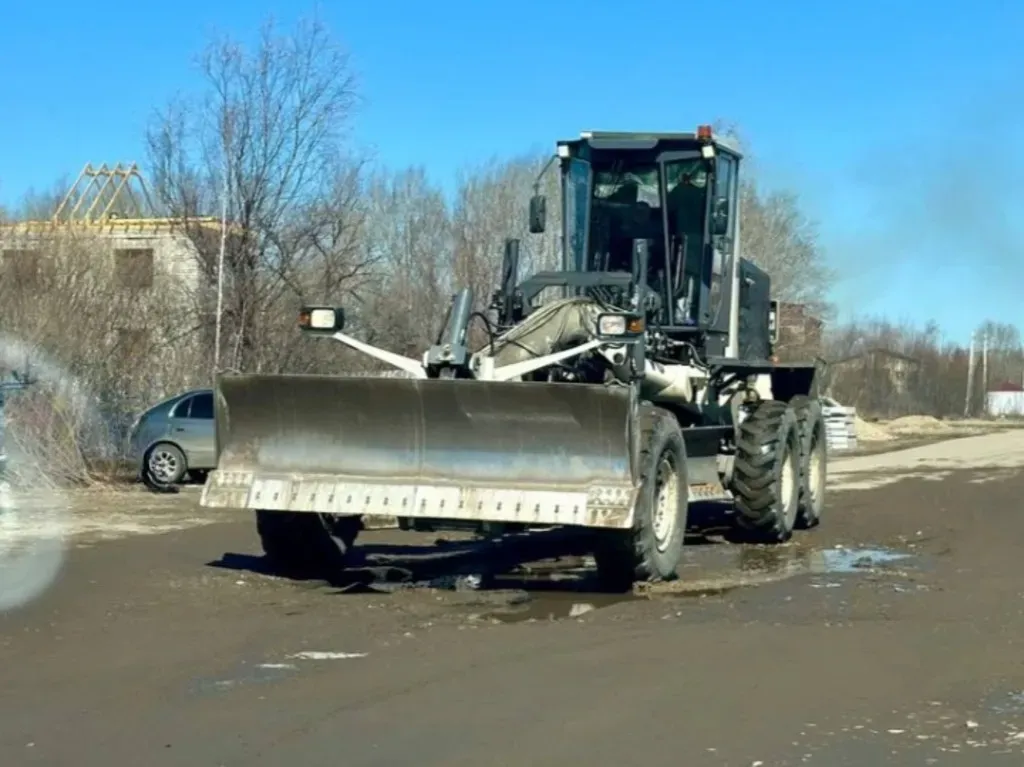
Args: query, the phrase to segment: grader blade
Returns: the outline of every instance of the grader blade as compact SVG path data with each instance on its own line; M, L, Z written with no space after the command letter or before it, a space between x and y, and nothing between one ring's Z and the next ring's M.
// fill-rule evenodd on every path
M412 517L622 528L631 526L635 491L631 467L631 402L626 391L601 386L457 380L245 375L220 378L215 390L218 467L208 478L201 503L205 506L338 514L377 514Z

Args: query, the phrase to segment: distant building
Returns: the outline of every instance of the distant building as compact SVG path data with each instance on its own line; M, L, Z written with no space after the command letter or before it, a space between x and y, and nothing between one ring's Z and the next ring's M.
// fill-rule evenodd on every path
M780 302L778 308L779 346L783 348L821 349L824 326L824 322L810 313L805 304Z
M884 385L886 390L896 395L902 395L906 393L911 373L919 367L920 362L911 356L880 347L871 347L857 353L829 362L831 388L843 389L843 384L852 380L861 386L870 381L873 386Z
M6 289L29 292L44 290L55 264L61 264L64 270L74 269L74 260L60 255L88 258L88 278L108 278L111 284L131 291L135 309L111 335L110 345L135 357L173 342L176 352L200 351L211 342L193 331L198 325L197 312L207 313L214 292L195 246L196 235L208 232L212 241L219 237L221 222L215 216L182 220L157 216L144 181L136 164L93 167L90 163L84 168L48 220L13 221L0 225L0 276ZM173 339L154 337L145 318L146 309L158 302L173 314L181 306L181 332L175 332Z
M777 316L778 340L775 346L777 357L782 360L807 360L817 358L822 352L824 322L812 314L805 304L779 302Z
M43 252L70 237L92 236L91 249L98 242L105 243L111 277L127 288L139 290L177 288L193 293L204 289L196 250L181 221L154 215L148 191L136 165L105 165L95 168L90 164L84 168L49 220L17 221L0 226L0 249L4 278L28 288L41 277ZM220 221L215 218L190 219L189 225L220 229Z
M986 394L986 414L992 417L1024 417L1024 386L1011 382L1004 382L989 388Z

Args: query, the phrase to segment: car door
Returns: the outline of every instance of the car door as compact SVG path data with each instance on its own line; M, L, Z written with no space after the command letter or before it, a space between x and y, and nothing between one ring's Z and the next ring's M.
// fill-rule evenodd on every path
M200 392L181 402L175 409L172 427L172 436L185 452L189 469L207 469L214 468L215 456L215 440L213 402L212 392Z

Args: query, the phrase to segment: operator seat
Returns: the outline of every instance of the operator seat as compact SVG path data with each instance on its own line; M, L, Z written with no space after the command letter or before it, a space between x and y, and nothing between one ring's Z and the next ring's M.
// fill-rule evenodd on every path
M634 239L649 239L656 249L662 240L661 219L661 210L639 199L640 186L634 179L629 179L609 197L595 201L594 210L595 222L599 222L596 228L600 229L608 255L607 267L608 271L631 271L632 266L633 244ZM601 247L596 242L594 247Z

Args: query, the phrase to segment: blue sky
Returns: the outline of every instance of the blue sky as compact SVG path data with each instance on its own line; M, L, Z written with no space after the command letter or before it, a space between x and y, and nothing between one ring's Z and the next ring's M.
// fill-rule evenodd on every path
M358 137L391 164L423 163L438 181L449 183L459 166L500 154L552 146L554 140L588 129L684 130L718 117L737 122L751 142L761 176L769 183L796 187L821 227L824 244L841 277L834 294L843 315L866 313L919 321L935 319L957 340L985 317L1024 325L1024 199L1024 97L1024 3L875 0L841 3L788 0L702 3L523 0L507 3L461 0L376 0L368 2L326 0L320 13L351 50L366 100L356 127ZM198 86L194 57L214 31L249 39L269 13L285 24L313 10L310 4L264 0L160 3L52 0L46 3L11 3L0 31L0 202L15 202L28 187L46 188L91 162L144 160L141 135L152 110L178 91Z

